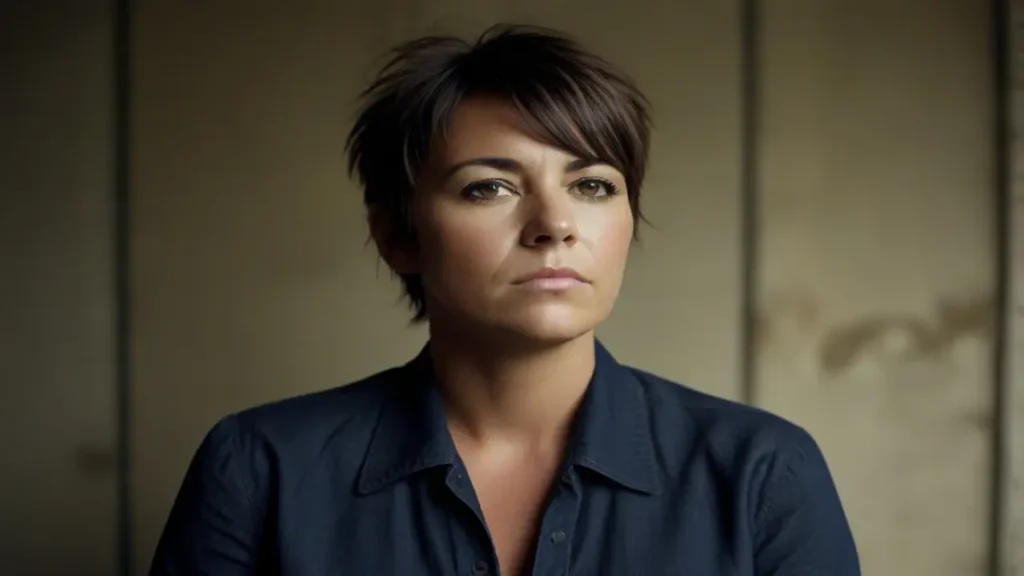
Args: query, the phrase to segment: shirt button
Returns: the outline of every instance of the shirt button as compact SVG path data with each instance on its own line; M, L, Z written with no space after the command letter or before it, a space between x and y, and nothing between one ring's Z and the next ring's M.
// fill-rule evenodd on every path
M489 567L486 561L481 560L476 562L473 568L473 574L476 576L483 576L489 573Z
M562 543L566 539L566 534L562 531L556 531L551 534L551 541L556 544Z

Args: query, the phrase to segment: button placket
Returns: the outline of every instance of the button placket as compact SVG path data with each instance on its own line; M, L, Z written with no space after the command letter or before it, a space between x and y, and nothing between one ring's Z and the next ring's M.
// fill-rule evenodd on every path
M565 574L570 564L570 536L574 527L581 497L576 484L571 477L561 487L556 498L552 501L542 520L542 530L535 557L535 574Z
M486 526L477 499L467 472L461 464L456 464L447 474L446 485L455 498L465 506L465 511L469 513L476 522L473 526L460 522L457 529L458 533L459 548L471 553L463 556L457 573L475 576L485 576L496 573L496 559L492 562L485 559L488 555L488 548L493 553L493 548L487 535ZM467 568L466 564L467 560L472 562Z

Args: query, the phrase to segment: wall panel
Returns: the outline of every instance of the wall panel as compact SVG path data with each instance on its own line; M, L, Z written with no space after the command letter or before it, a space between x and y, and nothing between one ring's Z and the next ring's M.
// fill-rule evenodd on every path
M0 305L0 492L0 573L31 576L55 574L110 575L115 571L117 557L114 294L113 181L113 45L112 6L106 0L0 3Z
M982 575L988 567L993 423L992 349L994 336L993 150L989 12L987 3L970 1L888 0L817 2L809 0L782 0L764 3L760 156L761 228L756 402L805 426L816 436L831 464L862 553L865 574Z

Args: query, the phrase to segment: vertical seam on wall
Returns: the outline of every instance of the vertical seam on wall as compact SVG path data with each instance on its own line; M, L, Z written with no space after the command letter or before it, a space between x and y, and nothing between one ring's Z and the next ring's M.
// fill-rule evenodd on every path
M1013 116L1009 100L1012 36L1009 0L992 0L990 18L991 36L991 61L993 65L993 92L994 186L993 201L995 228L994 236L996 265L994 304L996 322L994 327L992 359L993 389L992 474L990 506L990 556L989 573L995 576L1005 574L1008 568L1006 532L1009 528L1009 515L1006 509L1008 493L1008 476L1011 470L1007 448L1010 421L1007 364L1007 354L1010 251L1009 239L1011 211L1010 198L1012 159L1010 155Z
M133 570L130 450L131 446L130 381L131 374L130 289L130 189L131 45L132 41L130 0L115 0L112 4L114 35L113 57L114 63L114 185L113 189L115 281L115 360L117 471L117 543L118 573L122 576L130 576Z
M740 0L740 80L741 102L740 198L741 270L741 375L740 388L741 400L748 404L756 403L756 374L758 307L759 253L758 249L759 231L759 160L758 155L760 120L761 13L759 0Z

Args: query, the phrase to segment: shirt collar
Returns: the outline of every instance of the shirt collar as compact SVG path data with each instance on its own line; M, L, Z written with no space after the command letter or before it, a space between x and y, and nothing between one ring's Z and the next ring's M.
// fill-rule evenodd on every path
M369 494L411 475L433 468L452 465L458 462L457 452L448 428L443 403L435 383L428 343L417 357L393 373L394 381L386 383L386 397L375 429L372 436L357 486L358 493Z
M656 467L648 404L644 389L632 370L618 363L600 342L595 342L596 350L595 371L578 413L574 439L570 447L570 457L573 464L593 471L610 480L627 488L654 495L660 491Z
M652 494L659 492L647 401L641 385L631 370L619 364L599 342L595 342L596 352L595 371L580 407L567 457L569 465L585 468L625 488ZM390 386L358 481L357 490L364 494L371 493L406 477L429 469L453 465L458 462L458 456L448 428L441 398L436 386L427 345L417 357L395 373L396 381Z

